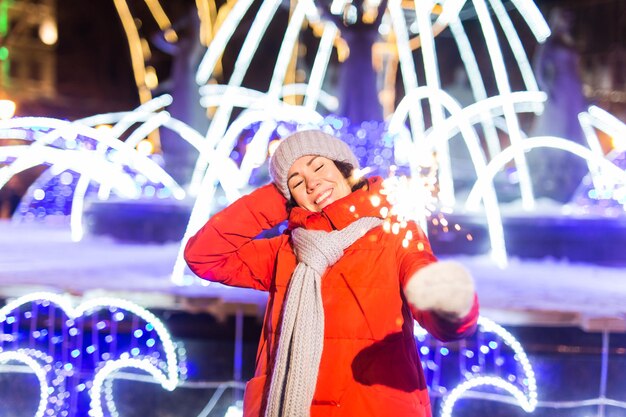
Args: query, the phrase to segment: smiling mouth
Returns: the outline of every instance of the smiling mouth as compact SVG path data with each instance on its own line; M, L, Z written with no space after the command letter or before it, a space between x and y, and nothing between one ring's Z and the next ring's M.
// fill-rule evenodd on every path
M333 190L331 189L329 189L321 194L315 201L315 204L318 205L326 200L331 195Z

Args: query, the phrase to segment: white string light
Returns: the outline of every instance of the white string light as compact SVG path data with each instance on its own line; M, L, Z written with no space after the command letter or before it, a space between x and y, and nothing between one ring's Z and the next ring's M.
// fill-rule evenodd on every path
M131 112L122 113L122 117L116 122L111 131L111 135L114 137L118 137L135 123L147 118L153 116L156 111L169 105L173 102L173 97L167 94L152 99L145 103L144 103ZM108 124L109 122L98 121L96 117L92 118L80 119L75 122L93 126L104 124Z
M58 294L43 292L34 292L18 298L9 302L0 309L0 323L4 322L23 305L39 301L45 303L53 304L62 309L70 320L75 320L102 309L118 309L127 312L132 316L142 320L156 333L159 345L165 353L165 373L160 367L155 365L152 358L131 358L128 353L122 353L118 359L103 360L98 368L94 371L93 384L90 391L91 401L91 408L90 415L103 416L101 400L103 382L114 372L123 368L133 368L143 370L152 376L165 389L170 391L175 389L179 382L178 363L176 348L169 333L163 323L151 312L129 301L111 297L100 297L85 301L74 308L69 297ZM38 368L26 360L21 360L37 372L44 373L38 375L41 387L45 387L45 393L49 392L46 377L46 371ZM17 352L0 352L0 363L4 357L11 359L23 358Z
M507 162L513 159L513 155L521 150L526 151L537 148L550 148L559 149L576 155L603 169L603 175L608 180L616 184L626 185L626 172L622 170L614 164L581 145L566 139L548 136L526 138L521 144L516 147L511 146L505 149L488 163L487 168L478 178L468 196L466 202L466 208L471 211L477 210L481 197L485 191L485 186L492 182L497 172L501 170Z
M135 149L107 133L97 129L74 122L69 122L51 118L37 117L26 117L22 118L15 118L0 122L0 129L20 127L26 129L53 129L42 136L35 136L35 142L30 145L32 151L22 157L37 157L32 155L44 148L55 140L65 137L74 137L80 135L91 139L118 152L119 158L119 163L123 163L136 170L154 182L162 184L171 189L173 196L178 199L184 198L185 192L163 169L150 159L138 153ZM17 159L9 166L2 168L11 171L10 167L19 163ZM66 153L72 149L64 149ZM0 185L5 184L0 181Z
M145 139L151 132L155 131L167 123L167 122L171 117L169 113L165 111L161 111L150 118L144 123L132 132L129 136L124 142L129 146L135 148L139 142Z
M592 124L605 132L612 137L615 147L621 150L626 150L626 125L617 118L604 110L594 105L593 105L588 108L588 113L591 118L590 120Z
M452 33L462 60L475 101L480 102L488 98L480 70L474 53L464 28L460 20L457 18L450 22L449 27ZM484 132L488 150L490 155L494 155L501 151L499 138L489 114L481 113L481 122Z
M524 386L524 391L501 377L476 373L467 374L468 379L448 391L441 406L441 417L451 417L455 403L468 391L480 386L490 386L503 389L513 396L517 404L528 413L533 412L537 405L537 386L535 373L527 355L519 341L508 331L490 319L480 316L478 320L478 332L496 334L513 352L512 357L519 366L522 373L520 380ZM427 332L415 322L415 334L422 343L425 339ZM431 349L425 348L421 353L428 354Z
M38 379L40 392L39 403L34 417L42 417L45 415L49 398L51 393L46 376L46 372L42 366L35 360L23 349L19 349L15 351L4 351L0 352L0 363L5 363L11 361L15 361L23 363L30 368ZM41 351L39 357L44 355Z
M103 158L95 157L92 151L61 149L46 147L38 149L32 149L29 145L0 146L0 153L5 158L12 157L16 158L14 162L0 169L0 189L4 186L11 177L30 168L47 163L56 167L59 173L68 170L86 174L94 181L101 184L107 184L114 189L121 195L127 198L136 198L138 192L136 184L129 174L122 172L117 165Z
M325 76L330 58L332 53L333 43L338 31L337 27L331 23L325 23L324 29L309 77L309 81L305 95L304 102L304 106L311 109L316 109L318 101L322 101L325 94L326 94L322 88L324 76ZM327 108L334 110L338 107L338 103L333 107L326 106Z
M458 19L458 15L465 4L467 0L445 0L443 3L443 9L441 13L438 17L435 23L436 25L445 26L451 22Z
M106 361L104 366L100 368L95 375L90 393L91 398L89 415L93 417L104 417L101 399L104 381L108 378L115 372L121 369L128 368L133 368L142 370L151 375L155 380L159 382L164 389L170 391L175 390L178 380L173 381L167 378L160 370L150 363L144 360L128 358L118 360L112 360Z
M306 9L312 7L315 12L315 8L310 1L301 0L297 2L295 7L290 17L285 34L283 37L274 68L267 94L270 99L276 99L283 87L286 75L298 38L300 30L305 18Z
M546 21L534 1L530 0L510 0L518 10L528 25L538 42L542 43L551 35L551 31Z
M490 5L494 11L511 49L520 71L523 80L527 90L530 91L540 91L532 69L519 36L501 0L489 0ZM538 106L536 110L538 112L542 110L542 106Z
M498 90L501 95L507 95L511 93L511 89L502 52L500 48L494 25L484 0L472 0L474 4L485 40L493 69ZM532 210L534 207L534 198L532 190L532 186L525 156L521 151L517 151L514 158L518 174L522 201L522 205L525 210ZM517 145L521 140L519 132L519 122L511 102L505 101L503 105L505 120L507 121L510 141L513 145Z
M438 63L431 21L431 11L434 4L430 1L414 2L420 37L427 86L437 91L441 90L441 85L439 76ZM448 141L438 141L435 146L436 150L438 169L439 198L444 206L453 206L455 202L454 188L452 176L452 170L449 152L449 146ZM432 94L427 96L433 125L438 125L445 119L444 110L439 98L440 94Z
M232 87L222 84L210 84L200 88L202 96L199 103L204 107L213 107L220 106L227 91L235 107L246 108L255 108L260 107L259 103L266 103L268 99L266 94L260 91L247 88L242 86L236 87ZM337 98L311 84L299 83L287 84L283 86L278 98L282 99L287 94L305 95L305 107L315 111L315 105L306 105L307 99L311 96L328 110L335 110L338 105ZM309 92L314 89L314 93Z
M390 14L395 35L397 39L397 45L403 85L406 92L412 91L419 86L415 69L415 65L412 52L409 44L408 31L404 14L400 0L390 0L388 3L388 9ZM409 118L412 134L414 138L422 138L425 129L423 113L421 106L414 106L409 111Z
M238 25L253 2L253 0L237 0L234 4L209 45L206 52L199 65L196 75L196 84L203 85L208 82L213 72L218 61L222 55L227 43L229 41Z
M536 400L531 399L529 400L521 390L510 383L499 377L485 376L477 376L479 377L474 377L462 383L456 387L446 396L442 406L441 417L451 417L454 405L460 399L464 392L480 386L493 386L508 391L515 398L522 409L529 413L535 410L536 404Z

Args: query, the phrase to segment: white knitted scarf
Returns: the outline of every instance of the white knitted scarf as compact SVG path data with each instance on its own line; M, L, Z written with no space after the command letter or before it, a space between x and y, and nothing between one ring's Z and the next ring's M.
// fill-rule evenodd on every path
M326 269L341 258L345 249L370 230L383 222L379 218L365 217L354 222L344 229L330 232L309 230L298 228L292 231L292 238L298 263L292 275L284 303L281 328L268 396L265 417L308 417L315 390L324 340L324 313L321 295L321 279Z

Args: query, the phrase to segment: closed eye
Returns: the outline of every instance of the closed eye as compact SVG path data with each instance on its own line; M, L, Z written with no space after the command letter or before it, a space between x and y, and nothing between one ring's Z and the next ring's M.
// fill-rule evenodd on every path
M322 164L317 168L315 169L315 173L316 172L323 168L324 166L324 164Z

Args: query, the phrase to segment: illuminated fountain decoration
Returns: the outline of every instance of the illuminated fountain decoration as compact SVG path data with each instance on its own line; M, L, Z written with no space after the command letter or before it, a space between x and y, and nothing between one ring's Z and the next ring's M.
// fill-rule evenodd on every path
M626 206L626 186L616 187L614 181L606 180L605 171L597 165L592 171L595 175L585 178L573 198L573 207L583 214L602 215L610 217L618 217L622 215ZM599 142L596 134L596 130L604 132L612 138L613 150L605 157L613 164L606 168L618 174L613 165L626 172L626 125L613 116L598 107L592 106L588 112L579 114L581 126L589 142L590 147L598 156L602 151L596 146Z
M389 194L398 193L396 213L426 225L436 222L445 231L470 239L469 225L438 217L442 213L480 219L486 223L488 251L496 263L505 268L511 242L505 239L506 208L501 204L497 176L506 172L518 192L523 213L538 213L525 153L553 148L585 159L590 172L572 203L558 208L558 216L577 214L576 220L583 220L587 211L614 218L624 216L626 181L624 162L626 125L594 105L578 116L587 142L584 146L562 137L530 137L521 127L520 114L542 112L547 95L540 91L510 15L518 12L538 42L545 42L551 31L535 4L529 0L512 0L508 11L501 0L477 0L415 1L408 10L400 0L390 0L378 30L383 41L392 44L383 60L386 75L399 73L405 93L383 121L367 121L358 125L333 113L340 107L327 78L335 46L341 50L340 28L321 17L313 0L294 1L266 91L245 86L244 80L253 69L252 61L271 24L285 20L280 0L226 2L219 10L199 8L209 2L197 2L204 30L202 39L207 50L195 73L200 102L212 115L207 131L200 132L170 115L165 109L173 102L170 96L152 98L145 76L152 71L142 64L141 41L123 0L115 1L127 34L142 105L134 111L96 116L71 122L45 118L22 118L0 121L0 139L21 139L22 145L0 147L0 187L21 171L40 164L48 167L26 195L15 218L52 214L44 203L53 200L55 210L70 215L73 238L81 239L86 197L107 201L122 198L138 203L161 196L166 201L191 200L193 205L181 242L178 259L173 267L172 281L179 286L196 282L187 271L181 253L186 242L215 211L267 180L266 161L276 143L298 128L319 127L344 139L354 150L363 165L382 175L391 170L396 176L387 182ZM97 354L85 350L94 344L86 344L65 352L67 360L57 361L51 330L36 328L35 347L20 345L14 329L32 321L35 312L57 304L76 322L85 325L85 307L74 311L59 298L52 304L20 301L21 305L34 305L26 312L16 303L4 309L1 361L18 361L31 368L41 382L45 370L45 408L66 406L68 399L78 398L68 391L82 386L68 373L79 361ZM518 344L496 326L481 318L482 333L486 344L479 343L479 351L467 350L460 385L445 384L444 416L451 415L455 401L465 392L493 385L511 394L525 411L532 411L536 400L533 373ZM145 139L164 129L175 132L198 153L188 184L179 184L150 156L141 152ZM437 57L437 36L444 31L451 33L471 89L472 102L463 105L442 88ZM456 190L448 141L459 141L467 149L474 179L466 194ZM497 351L505 345L517 355L516 370L502 380L474 362L482 355L500 367ZM320 41L306 47L310 57L304 81L294 75L304 66L296 52L302 27L310 28ZM144 363L130 351L123 363L146 370L171 390L175 385L172 368L141 368ZM221 57L233 48L231 41L238 30L245 35L226 83L222 83ZM474 7L483 37L471 41L459 13L466 5ZM123 362L90 361L91 367L100 370L93 378L92 393L100 391L105 375ZM596 133L601 131L614 138L614 151L605 156ZM420 46L425 80L418 79L413 48ZM479 68L476 47L488 51L491 68ZM508 77L510 71L520 72L524 88L515 92ZM482 73L490 69L495 77L495 93L490 95ZM332 13L350 12L350 4L340 0L329 5ZM428 371L429 355L443 355L443 347L435 345L422 353ZM505 62L500 41L512 52L514 69ZM159 27L175 39L168 20L160 20ZM440 388L433 370L428 372L431 384ZM99 394L92 398L94 409L101 410ZM252 16L250 27L243 27L244 16ZM104 124L113 126L108 130L94 129ZM78 328L63 321L68 331ZM37 348L41 336L47 341Z
M161 321L150 312L128 301L112 298L99 298L86 301L74 308L69 298L51 293L33 293L10 302L0 309L0 375L24 370L6 366L12 364L26 366L29 372L34 373L39 383L39 403L33 410L34 417L53 416L67 417L78 416L118 416L113 396L116 373L121 370L134 375L148 375L168 391L174 390L179 383L180 375L184 375L177 354L179 350Z
M515 403L527 413L532 413L537 405L537 388L535 374L529 359L520 344L511 333L492 321L481 316L478 321L478 330L472 337L453 343L441 343L416 324L415 331L422 366L432 397L441 398L441 417L451 417L455 403L462 398L481 398L483 394L487 394L491 400L506 402L510 402L512 396Z
M171 97L165 96L149 102L134 111L99 115L71 122L48 118L17 118L4 121L0 129L0 139L18 139L22 144L0 147L0 188L6 184L12 176L33 167L44 166L44 170L30 187L14 215L15 219L41 219L51 215L69 215L73 240L80 240L84 234L82 218L86 197L90 195L95 198L105 200L117 197L133 201L153 198L182 200L186 193L157 162L141 151L145 136L159 127L169 127L196 148L202 146L199 135L182 123L171 118L167 112L158 110L171 102ZM106 129L94 127L103 125L111 127Z
M587 141L586 147L559 137L529 137L520 127L519 114L541 111L547 95L540 91L509 14L519 12L539 43L546 40L551 32L535 4L528 0L513 0L514 10L507 11L499 0L472 0L495 77L496 94L489 95L471 43L459 15L466 1L416 2L414 9L406 10L398 0L390 1L378 31L386 43L394 39L397 55L386 59L386 72L398 70L406 92L385 122L373 121L351 126L351 121L328 114L338 108L338 99L328 92L326 78L334 46L341 45L338 26L322 18L312 1L299 1L292 10L266 92L244 86L254 56L280 9L278 0L262 1L235 59L233 70L226 84L217 83L223 73L220 61L253 1L242 0L215 14L200 9L203 26L215 23L204 40L208 47L195 75L201 97L200 104L213 112L208 132L201 133L172 117L163 109L171 103L171 97L142 96L143 105L131 112L96 116L71 122L48 119L21 118L0 122L0 138L23 138L26 143L1 150L4 164L0 169L0 186L4 186L11 176L39 163L50 166L28 192L16 217L50 214L38 202L55 201L54 211L71 212L72 234L77 241L82 235L83 198L91 192L103 201L114 195L125 198L158 194L172 200L188 196L193 205L181 244L180 255L187 238L216 210L259 184L271 144L297 128L319 126L342 137L352 146L364 165L381 174L394 165L399 172L418 178L423 172L422 156L436 154L438 208L485 219L489 252L496 263L505 267L508 255L496 178L514 162L513 185L518 189L522 208L531 212L536 205L524 152L550 148L577 155L588 163L592 188L587 193L588 198L609 196L623 208L625 172L603 153L595 131L601 130L618 139L624 134L624 124L594 106L579 116ZM178 133L198 154L189 183L179 185L149 157L139 151L144 139L164 129ZM436 35L448 30L456 43L474 101L464 107L442 88L436 51ZM467 151L476 180L469 195L455 191L448 141L459 138ZM306 48L313 58L306 80L291 81L299 60L293 55L303 24L308 24L319 37L319 43ZM499 24L526 89L513 92L494 25ZM425 83L418 81L412 49L418 43L424 62ZM172 275L174 283L186 284L184 261L179 255ZM338 15L346 4L338 0L329 9ZM164 19L158 25L167 33L170 22ZM104 124L114 124L109 131L92 128ZM135 37L128 35L132 51L136 51ZM136 75L148 70L135 67Z

